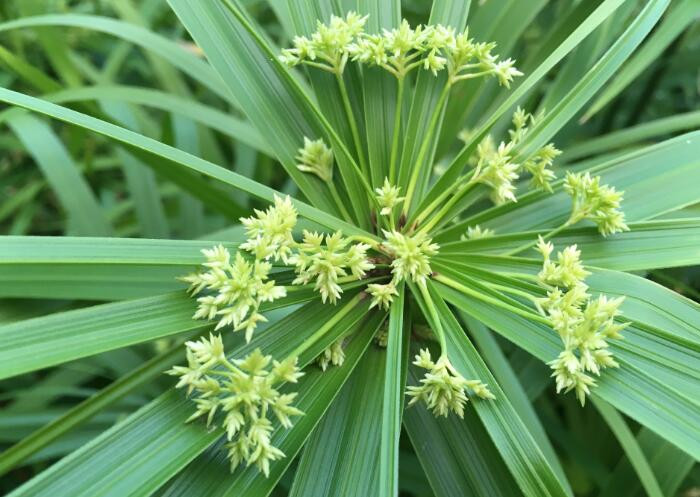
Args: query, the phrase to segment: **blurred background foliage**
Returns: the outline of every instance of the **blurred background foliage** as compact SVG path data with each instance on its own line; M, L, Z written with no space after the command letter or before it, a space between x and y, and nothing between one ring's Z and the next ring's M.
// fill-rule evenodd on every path
M0 10L0 86L50 99L140 132L290 194L301 195L267 151L261 136L229 105L198 80L184 74L149 50L149 42L134 34L145 46L131 43L122 23L113 28L101 25L7 28L6 22L46 14L101 16L147 29L201 57L164 0L2 0ZM244 194L224 191L203 180L169 172L150 157L146 159L83 129L0 108L0 235L79 235L187 239L234 239L240 231L235 219L258 205ZM589 106L581 119L573 120L555 138L556 145L565 152L560 162L568 164L620 154L700 126L700 6L698 1L675 0L668 12L623 71ZM572 396L557 396L549 386L547 366L505 342L500 343L556 448L576 495L630 496L643 495L627 459L598 411L589 405L581 410ZM118 350L0 382L0 450L5 449L144 362L170 343L159 342ZM471 32L478 40L501 40L499 53L516 58L524 72L562 35L551 27L593 9L601 0L532 0L542 4L528 20L502 14L518 3L506 0L472 1ZM0 477L0 493L11 490L158 395L172 380L159 376L38 452L19 467ZM527 99L526 109L551 107L563 94L566 82L579 78L622 31L644 2L628 1L598 30L567 57ZM473 127L495 95L495 84L473 84L458 89L465 105L450 105L440 150L444 157L453 151L455 132ZM675 460L671 444L632 423L642 448L669 444L668 458L656 467L668 469L668 474L656 474L665 489L683 497L700 496L699 466ZM18 277L2 267L0 275L0 324L116 298L97 294L78 301L3 299L3 286L16 283ZM400 483L405 496L426 497L433 495L407 439L402 442ZM653 271L648 277L700 302L700 267ZM248 0L244 4L278 46L289 45L275 14L274 1ZM405 0L404 15L413 23L426 22L430 2ZM674 212L673 217L700 217L700 204ZM292 471L280 483L277 495L287 495ZM217 210L205 205L200 199L220 195ZM613 133L601 147L591 147L591 143ZM102 31L116 28L124 38ZM31 281L24 296L31 296Z

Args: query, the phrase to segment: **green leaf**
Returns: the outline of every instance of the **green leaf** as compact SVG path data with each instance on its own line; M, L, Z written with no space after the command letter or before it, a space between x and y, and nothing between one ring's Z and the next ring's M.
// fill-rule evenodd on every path
M268 155L272 155L271 149L264 141L260 133L247 122L232 116L213 107L172 94L148 88L133 86L107 85L73 88L46 94L44 98L55 103L64 103L87 100L104 100L133 103L177 114L191 119L203 125L240 141Z
M167 161L218 180L269 202L273 202L273 196L278 193L273 189L182 151L120 127L60 106L0 87L0 100L15 105L79 126L123 143L131 148L161 157ZM295 199L293 202L300 215L316 222L334 231L340 229L347 235L360 234L373 236L322 211Z
M445 418L435 416L421 404L409 407L404 414L404 425L436 497L471 496L485 497L498 496L520 497L524 495L518 486L473 407L467 405L464 420L452 415ZM412 365L408 370L409 384L417 385L422 375L421 370Z
M630 231L616 234L608 237L602 237L596 228L576 228L565 230L551 239L554 246L560 249L576 243L586 264L596 267L626 271L687 266L700 264L700 219L691 219L654 221L629 224ZM537 232L524 232L479 239L441 244L439 258L454 260L476 254L494 254L505 253L537 238ZM540 257L533 249L522 254L529 257Z
M583 118L584 122L589 119L614 99L648 67L660 58L667 47L693 22L700 16L700 3L696 0L682 0L675 3L663 21L642 47L631 56L612 81L586 112Z
M193 405L183 392L171 389L158 398L14 491L11 496L53 496L58 491L73 497L92 496L97 492L105 496L150 495L221 436L221 430L208 431L201 422L184 423L193 411ZM235 358L241 358L259 347L267 354L277 358L284 358L315 333L338 311L332 306L315 302L304 307L257 333L249 344L241 345L243 339L239 333L233 336ZM367 303L358 306L351 303L350 312L344 316L330 334L346 332L367 314ZM301 366L306 365L320 350L315 346L300 358ZM271 466L271 470L290 463L285 459ZM371 328L365 328L360 337L371 336ZM127 473L130 478L122 478Z
M49 126L33 115L22 111L13 111L3 117L34 159L68 215L68 231L83 235L107 236L112 232L102 208L63 145L58 139Z
M181 359L183 342L179 341L168 350L154 357L136 369L118 379L108 386L75 406L59 417L46 424L16 444L5 450L0 455L0 475L5 473L48 445L52 443L89 419L107 407L122 399L137 388L151 381Z
M363 68L361 77L363 90L364 116L367 140L368 157L373 186L378 187L383 183L384 178L388 177L395 118L397 107L397 85L395 77L380 68ZM389 0L381 2L369 0L358 0L357 5L357 10L359 14L369 15L365 30L371 34L381 33L383 29L392 29L398 27L401 21L401 2L397 0ZM403 105L403 99L398 105Z
M444 330L447 348L446 352L451 362L463 377L470 379L478 379L486 383L496 398L491 400L472 397L472 405L522 492L526 497L564 496L568 494L523 421L496 380L488 369L432 283L428 283L428 288ZM434 323L429 313L424 313L432 328L436 329L440 324ZM418 302L423 306L422 299Z
M399 475L399 442L401 430L401 416L403 409L403 397L405 388L404 363L404 353L409 337L410 325L404 323L405 286L401 284L398 295L394 300L391 305L387 335L388 339L386 353L382 407L382 419L381 440L379 450L379 497L397 497L399 489L398 485Z
M386 363L386 354L376 346L370 346L354 372L313 433L304 449L289 497L324 497L330 495L357 496L378 495L379 481L378 461L381 432L381 425L376 421L381 417L383 384L380 372ZM325 471L319 472L321 466Z
M546 113L543 119L529 131L519 151L524 157L528 157L548 142L582 107L615 73L652 29L665 11L671 0L650 0L632 23L599 60L557 104L551 111Z
M627 456L638 475L646 492L649 497L663 497L663 493L658 483L650 465L630 429L627 425L623 417L613 408L608 404L600 400L594 399L594 403L599 412L610 428L624 450Z
M403 194L407 193L407 186L415 168L419 169L415 200L422 198L422 191L429 176L440 132L442 119L439 119L435 130L428 131L433 114L438 113L444 116L444 110L448 102L443 102L442 107L437 109L441 93L446 83L446 75L441 73L436 76L427 71L419 70L417 76L403 138L403 144L398 171L398 184L402 189ZM442 24L455 28L459 33L465 29L471 0L454 0L456 1L433 2L429 22L431 24ZM428 153L425 153L420 163L417 163L424 141L428 140Z
M659 119L616 131L575 144L565 149L558 161L562 163L568 163L584 157L630 146L648 139L681 131L691 130L700 127L700 111L679 114Z
M481 355L516 411L528 428L532 436L553 469L569 495L573 494L557 455L548 438L544 428L518 377L494 337L485 326L469 316L464 316L466 325L478 348Z
M637 435L637 442L643 451L652 468L664 495L676 495L681 484L695 464L695 460L647 428L642 428ZM644 494L639 478L626 457L623 457L606 483L599 497L614 497L624 494L633 497L640 497Z
M195 321L191 319L195 309L195 300L187 297L184 292L130 301L94 306L89 308L69 311L0 326L0 339L4 344L0 354L0 378L5 378L113 349L176 334L204 329L213 325L204 321Z
M207 54L210 61L234 94L247 96L240 103L241 107L251 121L261 132L290 176L308 199L316 206L330 212L338 212L328 190L322 181L313 175L303 173L297 169L295 157L304 137L315 138L330 130L301 88L282 66L272 51L246 22L238 7L220 0L207 0L195 6L189 2L178 0L169 0L170 5L193 37ZM362 201L366 207L365 197L358 183L358 178L342 157L336 157L340 171L354 203ZM341 143L331 135L331 141L334 148Z
M171 41L144 28L133 24L105 17L75 14L57 14L28 17L7 22L0 23L0 32L29 27L58 26L83 28L103 32L124 39L158 55L216 94L236 105L235 95L230 94L222 81L208 64L183 48L175 42Z

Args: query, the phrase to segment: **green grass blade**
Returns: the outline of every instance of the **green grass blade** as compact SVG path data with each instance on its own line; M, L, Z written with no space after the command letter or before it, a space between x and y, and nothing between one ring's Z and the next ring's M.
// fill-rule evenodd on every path
M124 302L94 306L89 308L63 312L6 325L0 327L0 337L4 344L0 357L0 378L5 378L118 348L175 334L204 329L213 326L205 321L195 321L191 319L197 303L183 293L179 293Z
M374 344L370 346L356 369L310 438L304 449L289 497L324 497L328 495L341 495L349 497L363 497L367 495L379 495L378 466L381 425L376 421L381 417L382 403L382 377L379 373L386 363L386 354ZM325 470L319 474L319 467Z
M614 99L628 86L647 68L662 56L665 49L693 22L700 16L700 3L696 0L682 0L674 3L673 7L656 30L639 50L634 53L603 92L591 105L582 118L585 121L589 119Z
M120 127L78 112L38 99L0 87L0 100L15 105L79 126L118 141L138 150L158 156L180 166L205 175L264 200L271 202L276 191L268 187L172 147ZM305 203L295 200L294 203L300 215L316 222L333 230L341 230L348 235L359 234L373 236L361 230Z
M471 496L486 497L499 496L520 497L524 495L516 483L489 435L472 406L466 407L464 420L452 415L445 418L435 416L422 405L409 407L404 414L404 425L436 497ZM408 372L408 384L417 385L422 375L422 371L412 365Z
M559 248L575 244L580 249L587 264L591 266L624 271L690 266L700 264L700 219L696 218L675 220L665 220L635 223L630 223L630 231L603 238L595 228L575 228L567 230L552 238L552 243ZM477 240L467 240L442 244L439 257L448 260L458 260L462 257L478 254L493 254L506 253L537 237L537 232L525 232L498 236ZM523 257L540 258L539 254L533 250L522 253Z
M559 160L563 163L568 163L589 155L598 154L633 145L656 137L683 131L700 128L700 111L694 111L659 119L616 131L578 143L566 148Z
M7 22L0 23L0 32L23 28L52 26L75 27L98 31L124 39L156 54L176 67L202 85L235 105L235 96L230 94L219 77L208 64L177 44L140 26L117 20L104 17L78 14L51 14L24 18Z
M12 111L11 116L6 114L7 123L22 142L34 159L57 196L68 217L68 229L76 234L84 235L103 236L109 235L112 231L101 206L84 179L75 163L49 126L36 117L25 112Z
M680 486L695 464L695 460L670 443L666 441L647 428L642 428L638 433L636 439L652 468L664 495L676 495ZM641 497L644 493L640 480L627 458L623 457L601 491L600 497L615 497L623 494L633 497Z
M182 359L182 341L178 341L175 345L168 350L154 357L150 360L75 406L58 418L43 426L16 444L5 450L0 455L0 476L5 473L48 445L83 423L108 406L118 401L139 387L151 381L177 362Z
M663 497L663 493L649 463L630 429L627 425L624 419L613 407L601 400L594 399L594 404L601 415L619 442L639 477L646 492L649 497Z
M199 123L242 142L268 155L272 155L271 149L264 141L259 132L252 127L248 122L234 117L213 107L206 105L175 95L161 91L143 87L114 85L100 85L91 87L73 88L55 92L43 96L47 100L60 104L79 101L104 99L131 103L146 106L187 117Z
M585 76L581 78L566 96L562 98L550 112L530 130L519 152L525 157L529 157L533 153L548 142L564 125L570 121L583 106L615 73L640 44L652 29L668 7L670 0L652 0L644 8L623 34L618 38L610 49L602 56Z
M207 0L196 5L180 0L169 0L170 5L193 37L207 54L212 64L229 87L231 92L246 97L239 103L253 125L261 131L287 172L307 198L316 206L330 212L337 212L327 187L317 177L297 170L295 157L299 148L303 145L303 137L315 138L323 135L324 129L310 103L301 98L301 89L295 85L292 78L286 76L281 65L260 40L253 36L247 26L227 8L226 3L219 0ZM342 169L344 161L337 160L343 178L349 187L356 183L348 183L350 171ZM355 201L362 197L350 197Z
M364 68L362 74L362 82L364 109L364 116L367 140L368 157L373 186L380 187L385 177L388 177L396 108L397 88L396 79L381 68ZM380 2L369 0L358 0L357 5L358 14L369 15L366 27L368 33L381 33L383 29L392 29L398 27L401 21L401 2L397 0L391 0Z
M419 70L408 113L405 130L402 134L403 138L403 145L398 170L398 184L405 195L412 172L416 167L420 169L417 185L415 199L421 199L422 191L429 176L442 124L438 124L432 135L428 136L428 130L432 115L436 112L444 113L444 109L448 102L444 102L441 109L436 108L442 91L446 83L446 77L443 73L436 76L427 71ZM455 0L455 1L433 2L429 22L433 24L442 24L453 27L459 32L463 31L466 25L471 0ZM429 153L426 153L420 164L416 163L425 139L429 140ZM438 123L442 122L441 118Z
M516 411L523 420L541 450L566 490L568 495L574 495L556 453L534 408L523 389L521 382L494 337L485 326L476 320L465 315L465 323L478 348L481 355Z
M384 375L384 385L382 407L382 423L381 438L379 450L379 497L397 497L399 489L398 484L399 475L398 471L399 463L399 441L401 430L401 416L403 408L403 398L405 387L405 379L402 373L404 344L408 339L409 328L404 325L404 314L405 286L401 285L398 295L391 306L388 329L388 337Z

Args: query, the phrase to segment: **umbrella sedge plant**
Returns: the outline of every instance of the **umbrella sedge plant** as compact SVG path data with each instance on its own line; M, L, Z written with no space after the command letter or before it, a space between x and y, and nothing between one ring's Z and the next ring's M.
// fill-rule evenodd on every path
M192 92L168 79L174 65L246 116L231 122L247 133L247 143L273 157L290 180L282 191L198 157L195 150L160 142L118 120L125 112L101 103L99 90L114 98L136 99L136 91L96 85L98 104L66 105L79 90L50 88L42 99L2 87L0 99L13 107L1 117L22 142L47 131L40 114L112 141L119 159L150 167L238 226L230 240L210 236L198 241L73 238L45 242L32 237L8 237L0 256L35 271L62 266L81 272L92 264L109 272L131 267L145 279L153 267L169 268L160 285L176 293L130 295L122 302L95 305L0 326L8 344L3 379L157 338L161 343L147 363L0 455L0 470L5 473L148 378L159 378L163 394L13 491L19 495L270 495L286 473L292 477L288 495L399 495L402 445L411 443L435 495L496 495L490 491L528 496L571 496L575 492L523 389L533 382L579 411L594 405L630 460L635 480L649 496L670 495L621 412L690 462L700 454L697 389L700 307L639 275L638 271L697 263L698 255L678 256L677 245L698 239L698 220L674 213L700 200L690 185L697 177L686 147L696 150L700 139L694 133L591 161L572 162L558 135L617 74L670 7L668 1L643 1L619 26L611 21L624 2L609 0L563 13L584 22L561 24L556 46L518 53L472 31L466 15L489 7L468 2L434 2L428 16L402 15L400 2L360 2L348 9L312 1L271 4L287 34L278 45L237 0L167 1L197 47L188 52L161 39L151 44L183 110ZM598 40L607 48L574 79L555 80L555 98L547 92L543 77L604 25L617 34ZM0 31L33 25L88 25L88 15L31 17L0 25ZM528 377L517 378L503 351L516 349L537 363ZM450 461L451 442L470 444L473 458L490 469L462 468L458 459ZM656 202L643 198L652 183L679 191ZM258 199L257 208L237 206L227 188ZM653 245L671 229L677 241ZM38 330L58 330L44 343ZM660 157L672 157L661 170L653 165ZM20 74L34 74L9 57ZM317 465L330 459L331 475Z

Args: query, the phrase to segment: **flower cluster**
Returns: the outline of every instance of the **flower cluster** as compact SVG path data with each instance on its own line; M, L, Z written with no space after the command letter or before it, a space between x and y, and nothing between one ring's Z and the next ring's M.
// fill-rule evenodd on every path
M574 390L582 406L595 381L588 373L599 375L603 368L619 366L608 349L607 339L622 338L620 334L627 324L615 323L615 317L620 314L619 308L625 297L610 299L603 295L593 300L584 281L590 273L584 269L580 259L580 252L575 245L567 247L557 254L557 262L551 260L552 244L540 238L537 248L544 258L543 267L538 276L540 284L548 289L547 297L538 299L537 304L541 313L549 318L554 329L559 335L565 348L557 358L549 363L553 371L552 376L556 378L557 392Z
M481 226L477 224L478 225L467 227L467 232L460 236L461 240L475 240L489 238L495 235L495 233L492 229L486 228L481 228Z
M236 253L233 262L228 250L221 245L202 251L208 261L203 264L207 271L187 276L182 279L190 284L190 292L199 293L205 290L210 293L197 299L199 305L193 319L219 319L216 330L228 325L233 325L234 331L245 330L246 340L250 341L258 322L266 321L265 317L257 311L263 302L270 302L287 295L284 287L275 285L275 281L268 279L272 264L257 259L251 262L242 256L240 252Z
M599 176L593 177L587 172L585 173L568 173L564 183L564 189L572 198L572 213L568 224L573 224L583 219L590 219L596 224L600 233L605 236L618 232L630 230L625 223L625 215L620 209L620 203L624 194L607 185L601 185Z
M380 215L387 216L391 214L394 207L395 207L405 199L404 197L400 197L400 188L390 184L388 178L385 178L383 186L380 188L375 189L377 196L378 203L381 208Z
M345 18L331 16L329 24L317 23L317 30L310 37L298 36L293 39L293 48L283 50L279 60L290 66L304 64L338 74L342 73L349 57L360 63L382 67L401 80L413 69L421 67L435 74L446 69L449 75L448 85L466 79L489 75L495 76L502 85L508 87L514 77L522 75L514 66L512 59L500 60L492 53L495 43L477 43L468 37L468 32L456 33L455 29L438 24L412 28L405 19L397 29L385 30L380 34L368 34L363 30L368 16L362 17L350 11Z
M509 130L510 139L507 143L502 141L497 148L492 138L488 136L477 146L475 180L492 187L492 199L497 205L510 201L517 201L515 194L515 184L523 170L531 175L530 187L552 193L551 182L555 179L555 175L551 169L554 159L562 153L551 143L539 149L532 155L521 160L517 158L515 151L516 147L523 142L528 133L544 116L544 112L540 112L537 116L527 113L518 107L512 118L513 128Z
M219 319L216 329L232 324L235 331L244 330L249 341L258 323L267 320L258 310L263 302L271 302L286 295L285 287L275 285L275 281L269 279L271 268L270 258L294 266L297 274L293 284L306 284L313 281L324 302L336 303L342 292L340 283L364 278L369 270L374 268L367 255L370 246L363 243L353 243L338 231L330 236L304 231L302 244L294 241L293 232L297 222L297 212L288 196L284 198L274 196L274 205L264 211L256 210L256 217L241 218L249 238L239 247L253 255L253 261L237 252L234 257L221 245L202 251L206 258L205 271L181 278L190 284L190 292L195 293L208 292L197 299L199 306L193 318L198 319Z
M342 366L345 360L345 354L343 349L344 337L341 337L325 349L316 359L318 364L324 372L325 372L329 365L338 366Z
M310 37L296 36L293 40L293 48L283 50L279 60L291 67L303 63L336 73L342 73L348 58L350 50L359 34L363 32L367 16L362 17L354 12L348 12L345 18L332 15L329 24L317 23L317 30Z
M431 275L430 258L438 253L439 245L435 243L424 233L418 232L411 236L393 230L389 231L383 231L385 238L383 245L393 257L391 265L395 283L409 279L418 284L424 285L427 277Z
M297 212L293 205L289 196L282 198L274 195L274 206L270 206L266 211L255 210L256 216L248 218L241 218L241 222L245 226L248 240L239 247L251 253L259 260L267 260L272 258L276 261L281 259L286 265L295 245L292 232L297 222Z
M327 183L332 182L334 157L331 149L325 145L322 139L314 140L304 137L304 147L300 148L297 159L300 163L296 166L300 171L315 174L323 181Z
M371 246L363 243L352 244L348 238L344 238L340 232L329 235L314 233L305 230L303 234L303 242L298 244L296 253L288 261L295 266L297 277L292 284L307 284L315 280L315 288L320 292L323 302L329 301L335 305L341 294L340 280L350 273L352 279L362 279L374 266L368 259L367 252Z
M230 360L226 358L221 337L210 335L209 340L203 338L198 341L186 342L188 366L175 366L167 373L179 377L177 388L187 387L188 393L196 392L196 410L188 422L206 415L208 427L212 422L217 412L224 416L222 422L228 441L227 447L232 471L244 462L248 465L255 464L267 477L271 462L284 457L284 453L271 443L273 425L268 416L272 413L282 426L288 428L292 426L291 417L304 414L292 405L297 393L282 394L277 388L284 383L295 383L302 374L298 367L296 357L277 362L257 349L242 360Z
M465 403L469 400L465 390L469 389L477 396L486 399L491 399L495 398L486 385L478 380L467 380L454 368L445 354L441 355L434 363L428 350L423 348L415 358L413 364L428 371L421 380L419 386L408 386L407 393L411 398L409 405L422 401L437 416L446 417L451 410L463 419Z

